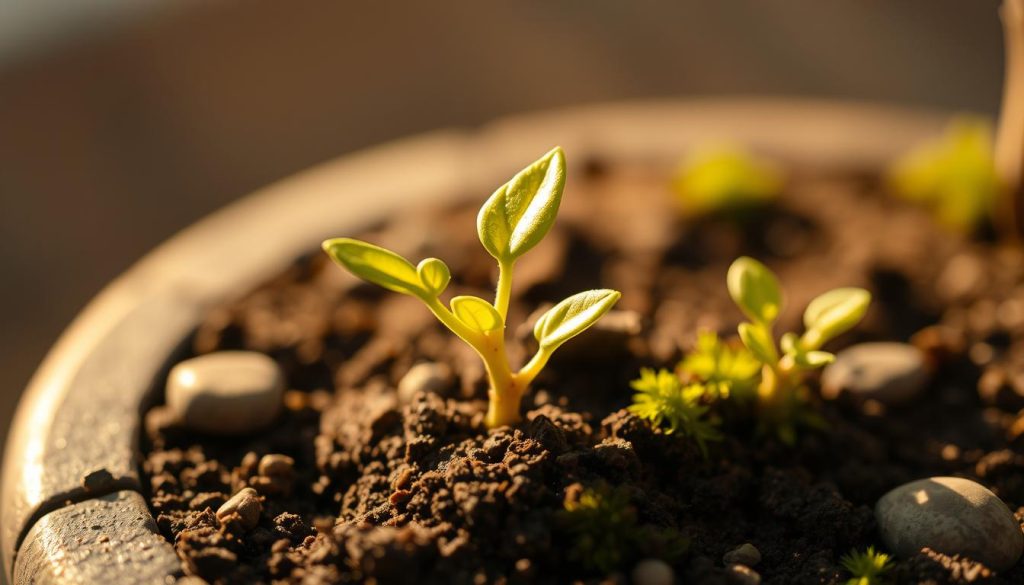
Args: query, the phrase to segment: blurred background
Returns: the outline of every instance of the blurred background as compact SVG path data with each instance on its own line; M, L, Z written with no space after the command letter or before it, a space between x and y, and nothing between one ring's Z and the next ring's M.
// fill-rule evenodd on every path
M476 125L499 115L572 104L646 97L716 95L797 95L900 103L995 114L1001 93L1002 43L996 0L714 0L550 0L410 2L127 0L11 0L0 3L0 432L5 436L10 413L29 377L62 329L101 287L155 245L202 216L274 180L364 146L439 127Z

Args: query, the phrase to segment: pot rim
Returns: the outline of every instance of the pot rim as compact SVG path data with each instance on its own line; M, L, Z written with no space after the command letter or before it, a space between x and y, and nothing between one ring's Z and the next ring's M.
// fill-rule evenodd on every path
M937 134L949 118L949 112L878 104L785 98L706 98L643 100L571 107L503 118L475 129L434 131L339 157L269 186L201 220L160 245L102 290L67 328L38 369L21 398L7 438L0 489L0 547L7 576L12 578L16 551L39 541L59 550L64 544L43 518L65 508L126 491L141 492L137 465L141 414L171 356L209 308L254 286L330 237L360 230L415 202L448 202L485 195L524 163L558 143L567 150L571 168L591 154L610 159L674 163L689 145L730 140L779 158L814 165L856 165L875 169L923 138ZM98 470L110 471L110 480L89 492L83 485L84 476ZM32 570L56 574L60 559L48 558Z

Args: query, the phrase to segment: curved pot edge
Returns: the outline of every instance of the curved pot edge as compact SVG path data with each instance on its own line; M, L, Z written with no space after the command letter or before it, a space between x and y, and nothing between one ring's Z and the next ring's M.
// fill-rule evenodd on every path
M6 572L10 576L16 547L46 512L128 487L138 489L134 458L141 406L160 368L204 309L282 268L321 239L370 224L410 201L441 200L484 193L511 172L557 142L567 149L573 162L592 152L611 158L672 160L690 144L728 138L780 156L821 164L877 165L942 127L947 114L887 106L807 100L740 99L658 100L585 106L504 118L473 131L443 131L401 140L329 162L271 186L212 215L163 244L102 291L65 332L31 382L22 399L6 446L0 514L5 520L0 539ZM94 385L92 393L109 394L115 408L98 409L104 402L81 390L84 378L101 378L107 359L91 363L114 329L139 320L147 308L153 314L123 331L111 351L127 346L141 326L163 334L147 356L163 355L160 366L148 363L127 376L136 386ZM104 462L60 454L90 438L71 430L82 425L82 411L92 409L96 421L116 415L112 429L131 442L100 450L116 454L118 473L103 493L85 492L81 487L84 474L110 467ZM339 197L338 193L360 193L358 198ZM275 232L273 244L260 235ZM178 323L163 329L158 323Z

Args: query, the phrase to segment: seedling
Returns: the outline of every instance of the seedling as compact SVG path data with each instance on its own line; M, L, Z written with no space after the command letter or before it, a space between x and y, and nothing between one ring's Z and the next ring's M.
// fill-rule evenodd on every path
M707 441L717 441L722 437L716 427L718 420L706 416L714 397L710 395L707 387L699 383L683 384L676 374L666 369L656 371L644 367L641 371L641 377L630 384L636 393L628 409L639 417L649 421L653 427L659 427L667 423L666 433L671 434L679 431L684 435L695 440L702 453L707 456Z
M618 301L620 292L605 289L580 292L560 302L541 316L534 327L534 335L540 345L536 353L518 372L510 368L505 346L506 320L510 303L513 272L516 261L541 241L554 223L562 195L566 174L564 152L556 147L496 190L481 208L477 220L478 235L483 246L498 263L497 290L493 304L476 296L454 296L447 307L440 298L452 280L448 266L440 259L428 258L415 265L396 253L363 241L347 238L330 239L323 243L323 248L332 259L358 277L393 291L419 298L444 325L473 348L483 361L490 384L486 424L491 428L518 422L521 398L557 348L591 326Z
M721 341L715 333L710 331L702 331L698 336L697 344L694 351L685 356L679 366L681 377L687 381L701 383L706 389L708 394L715 399L726 399L733 398L744 401L753 395L756 386L761 364L745 346L732 347Z
M696 442L703 455L707 457L707 442L720 440L721 434L718 430L719 419L708 413L717 401L733 398L741 402L753 396L761 363L744 347L733 348L723 343L714 332L701 332L694 352L686 356L679 365L677 374L663 368L656 372L651 369L642 369L640 378L632 382L631 386L636 392L629 410L655 427L664 427L667 434L680 433Z
M1002 183L996 172L990 124L981 119L964 117L954 119L939 139L922 144L899 159L889 171L889 181L896 194L927 207L940 223L954 230L966 233L972 231L987 217L992 217L1003 193Z
M773 327L781 312L783 299L777 278L765 265L749 257L740 257L730 266L727 277L727 287L732 298L750 321L739 324L738 331L743 343L761 364L761 378L757 391L763 424L774 428L780 440L788 444L795 443L795 429L798 423L815 426L821 424L816 416L806 409L806 388L802 385L806 372L826 365L834 360L834 355L819 349L827 342L856 325L867 310L871 297L868 291L858 288L840 288L824 293L810 302L804 313L805 332L800 336L790 332L780 338L781 353L776 345Z
M686 213L690 215L704 215L718 213L737 213L761 206L775 199L781 191L783 181L781 172L769 162L756 158L740 148L722 145L699 149L684 161L673 183L673 187Z
M640 558L659 558L669 562L674 562L685 554L690 542L675 529L639 523L637 509L632 505L628 489L619 486L614 488L602 482L593 487L583 488L577 484L567 489L563 504L564 508L557 516L559 527L566 532L569 559L579 564L588 571L609 574Z
M891 558L888 554L877 552L874 548L869 546L863 553L854 550L842 557L840 561L843 567L853 576L847 581L847 585L882 585L882 575L891 569Z

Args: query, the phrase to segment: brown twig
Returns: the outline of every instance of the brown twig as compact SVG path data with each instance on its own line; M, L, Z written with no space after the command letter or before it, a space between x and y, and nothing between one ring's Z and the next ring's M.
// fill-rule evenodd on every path
M1024 127L1024 0L1004 0L1000 13L1004 29L1005 65L1003 97L996 139L995 158L996 169L1006 191L996 222L1005 233L1015 238L1020 237L1022 207L1024 207Z

